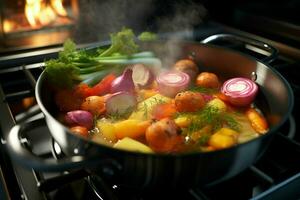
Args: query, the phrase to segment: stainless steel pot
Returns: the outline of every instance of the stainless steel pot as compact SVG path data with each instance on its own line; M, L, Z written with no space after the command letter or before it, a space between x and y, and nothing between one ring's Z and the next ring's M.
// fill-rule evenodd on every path
M265 151L273 136L290 115L293 105L293 93L287 81L275 70L270 67L265 61L263 62L238 52L224 48L208 44L184 41L158 41L149 43L143 43L142 48L152 50L161 57L170 56L170 51L177 59L193 54L195 61L199 63L200 71L209 71L221 74L224 79L240 76L250 78L255 78L260 90L259 94L256 99L256 103L262 110L270 125L270 129L268 133L248 142L227 149L204 153L193 153L178 155L146 154L120 150L96 143L71 133L68 128L63 125L53 117L56 111L56 107L53 101L53 95L47 84L46 73L42 73L37 82L36 89L36 99L45 117L46 122L53 137L68 157L60 160L45 160L34 155L23 146L19 139L25 130L40 122L32 122L28 124L16 125L11 131L8 138L8 149L12 156L25 166L46 171L59 171L77 168L85 169L97 175L101 175L104 169L110 169L112 177L117 177L114 183L125 184L142 188L176 187L201 185L224 180L240 173L256 161ZM217 35L204 41L206 42L218 38L233 38L245 44L250 45L270 51L270 61L277 51L268 45L261 42L228 35Z

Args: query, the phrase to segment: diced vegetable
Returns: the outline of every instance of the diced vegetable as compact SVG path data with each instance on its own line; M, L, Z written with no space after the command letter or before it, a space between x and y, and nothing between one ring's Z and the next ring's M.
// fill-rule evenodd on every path
M115 134L118 139L121 139L125 137L136 138L140 137L144 135L146 130L150 125L150 121L144 121L132 119L128 119L116 123L114 124L115 130Z
M105 76L101 81L94 86L90 88L91 87L87 87L85 90L85 96L101 96L111 92L111 89L112 83L116 78L116 76L112 74L108 74L110 75Z
M246 115L250 122L254 130L261 134L265 134L268 130L268 124L266 120L257 110L253 108L248 108L246 112Z
M221 89L221 92L225 95L227 100L233 105L238 106L247 106L252 103L255 98L258 91L258 87L255 82L249 79L245 78L237 77L239 78L234 78L230 79L223 83L223 85Z
M94 86L92 87L85 83L81 83L75 87L75 89L76 93L85 98L91 96L101 96L111 92L111 87L112 81L117 77L113 74L108 74L110 75L105 76L101 81Z
M170 97L175 97L175 95L179 92L183 91L188 88L188 87L190 83L190 79L189 75L183 72L177 71L167 71L158 75L158 76L156 79L158 85L158 89L161 94Z
M136 98L132 93L121 91L123 92L118 92L114 94L107 98L106 103L106 111L108 115L115 115L120 116L129 115L135 109L137 104Z
M197 86L208 88L217 88L221 85L220 84L219 80L216 74L208 72L203 72L201 73L197 76L196 83Z
M73 126L75 127L71 127L70 130L72 132L76 134L80 135L84 137L88 137L88 129L86 127L82 126Z
M70 124L74 124L86 127L87 129L91 129L93 125L93 116L90 112L82 110L77 110L68 112L67 113L65 117L65 121Z
M169 117L170 118L175 115L175 114L177 111L175 106L174 103L170 102L172 103L165 103L156 105L153 109L152 114L153 118L157 120L158 120Z
M208 142L209 145L217 149L221 149L228 148L237 144L237 140L239 133L231 129L227 128L221 128L220 130L213 134L210 138Z
M181 92L176 95L175 100L175 105L176 109L180 112L195 112L199 110L205 106L205 101L203 97L200 93L188 91L184 91L186 92Z
M153 123L146 131L146 139L149 145L154 151L159 152L169 152L176 151L176 150L183 141L183 136L179 135L180 129L173 120L166 118L159 121Z
M174 119L174 120L177 125L181 128L185 128L189 126L191 124L192 120L192 118L187 116L180 116Z
M139 89L140 97L145 100L146 99L151 97L159 93L157 92L159 91L152 89L141 89L140 91Z
M114 145L115 148L125 150L137 152L148 153L153 153L152 149L147 146L144 144L138 141L128 137L126 137L120 140L116 143Z
M101 119L96 122L96 125L100 132L99 134L102 134L105 139L110 142L116 142L117 140L115 133L115 128L113 123L109 122L110 121L103 119Z
M86 98L85 99L81 106L81 109L87 111L91 112L94 115L99 116L99 115L104 113L106 109L105 106L105 96L90 96Z
M150 86L154 79L154 75L148 67L143 64L136 64L132 66L132 72L133 70L132 77L133 81L136 86L140 88L146 88Z
M171 99L160 94L157 94L139 103L138 104L137 109L130 115L129 119L131 119L146 120L151 119L152 115L152 111L155 106L159 104L168 103L172 100Z
M191 80L193 80L194 81L196 77L199 72L199 69L197 65L193 60L189 59L182 59L178 61L177 61L174 66L174 69L185 73L189 75Z
M123 74L118 77L114 80L112 82L111 87L111 91L112 93L121 92L128 92L133 93L135 90L135 86L132 77L132 69L128 68L123 72Z
M225 112L227 108L226 104L221 100L217 98L216 98L212 100L207 103L207 106L211 106L215 108L220 112Z

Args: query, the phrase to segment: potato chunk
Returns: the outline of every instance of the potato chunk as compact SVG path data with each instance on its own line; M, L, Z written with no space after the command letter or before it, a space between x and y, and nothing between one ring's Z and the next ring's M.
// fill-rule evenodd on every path
M132 139L128 137L125 137L117 142L114 146L114 147L119 149L133 151L138 152L149 153L153 153L153 151L149 147L142 143L136 140Z
M208 142L209 145L217 149L221 149L228 148L237 144L237 140L239 133L231 129L227 128L221 128L220 130L213 134L210 138Z

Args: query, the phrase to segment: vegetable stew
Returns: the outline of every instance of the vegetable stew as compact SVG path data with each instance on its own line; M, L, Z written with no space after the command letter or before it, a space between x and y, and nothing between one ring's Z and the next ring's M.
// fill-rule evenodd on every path
M116 39L132 37L132 32L125 28L122 33L112 35L112 45L106 49L100 49L92 54L77 50L72 46L70 51L70 40L58 59L46 62L46 71L55 88L55 102L59 111L57 119L70 128L73 133L90 139L101 144L108 145L114 148L147 153L176 153L212 151L231 147L260 136L268 131L268 124L260 109L255 105L254 101L259 89L255 82L243 77L237 77L221 82L222 74L215 74L211 72L199 71L197 64L192 58L185 58L176 61L173 66L162 69L160 60L151 52L139 52L138 47L133 44L135 40L130 40L130 47L123 48L121 43L116 44ZM68 76L63 77L61 73L66 73L68 70ZM132 50L124 52L128 48Z

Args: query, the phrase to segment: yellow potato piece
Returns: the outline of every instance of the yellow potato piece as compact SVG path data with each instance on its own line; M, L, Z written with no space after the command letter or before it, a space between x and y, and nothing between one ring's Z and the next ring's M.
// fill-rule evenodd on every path
M117 140L115 133L115 128L113 123L103 120L98 120L96 124L96 125L100 132L100 134L102 134L105 139L112 142L116 142Z
M121 139L127 137L133 138L137 138L145 134L146 129L150 126L150 121L144 121L133 119L127 119L129 120L125 120L115 123L114 126L115 134L118 139Z
M168 103L172 100L171 99L162 95L158 94L155 95L150 97L143 101L138 104L136 111L131 114L129 118L129 119L146 120L151 118L151 114L154 107L159 104L164 103Z
M210 138L208 142L209 145L217 149L222 149L230 147L235 145L236 143L237 145L237 140L239 133L231 129L227 128L221 128L220 130L213 134Z
M143 89L139 91L141 92L140 93L143 99L147 99L159 93L158 92L158 91L151 89Z
M124 150L139 152L148 153L153 153L152 149L144 144L140 142L135 140L128 137L125 137L117 142L114 146L116 148Z
M182 128L184 128L190 125L191 121L191 117L183 116L179 116L181 117L178 117L175 119L174 120L177 125Z

